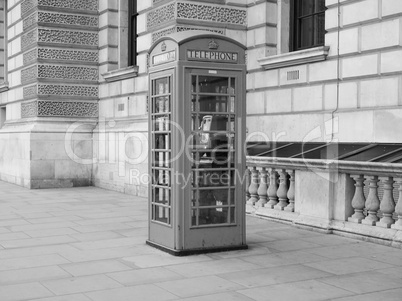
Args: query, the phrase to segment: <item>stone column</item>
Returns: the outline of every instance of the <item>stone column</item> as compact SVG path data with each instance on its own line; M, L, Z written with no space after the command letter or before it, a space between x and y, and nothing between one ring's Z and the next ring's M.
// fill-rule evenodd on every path
M21 121L31 123L30 142L30 175L28 180L30 188L83 186L91 184L92 172L92 130L96 124L98 116L98 91L99 69L98 59L99 35L98 0L79 1L75 0L25 0L20 3L23 33L21 37L21 46L23 65L20 75L22 88ZM80 126L76 122L86 123Z
M375 226L378 220L377 213L377 212L380 207L380 201L378 197L378 176L370 176L368 177L369 183L369 193L365 203L365 207L368 211L368 215L362 220L362 224L370 225Z
M255 166L252 169L251 173L251 177L249 189L250 198L247 202L247 204L254 206L255 204L258 200L258 171Z
M275 169L276 168L270 168L270 181L268 191L268 195L269 201L266 206L272 209L274 208L274 207L278 202L278 198L277 194L278 188L278 182L277 184L278 179L278 175Z
M363 215L363 210L365 206L366 199L365 198L363 189L364 185L364 181L365 179L363 175L351 175L351 176L355 182L355 192L352 201L352 206L355 212L352 216L348 218L348 221L359 223L365 218L364 213Z
M288 200L287 196L288 188L287 179L288 175L285 169L282 169L280 173L280 182L279 187L277 193L278 199L279 197L279 202L275 207L275 209L281 210L285 210L283 209L288 206Z
M267 191L268 187L267 180L267 174L268 174L265 167L264 166L260 172L260 180L258 190L259 199L258 201L258 205L262 207L267 203Z
M396 181L398 185L399 195L397 203L395 209L398 219L395 224L391 225L391 228L399 230L402 230L402 178L396 178L395 181Z
M395 202L393 196L393 185L394 181L392 177L380 177L381 181L383 184L384 190L383 197L380 204L380 209L383 215L383 216L380 220L376 225L377 226L385 228L390 228L391 225L395 223L394 219L393 218L393 214L395 210Z

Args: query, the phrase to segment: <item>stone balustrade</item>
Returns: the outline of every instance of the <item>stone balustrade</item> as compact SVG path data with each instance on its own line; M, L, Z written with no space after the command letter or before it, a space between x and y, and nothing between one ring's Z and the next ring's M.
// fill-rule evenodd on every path
M402 164L394 164L305 159L276 158L247 156L246 213L294 224L295 226L312 228L329 233L335 233L351 237L355 237L398 247L402 247Z
M354 212L352 216L348 218L349 222L359 223L372 226L402 230L402 178L397 178L390 176L382 176L358 174L353 174L349 176L355 181L355 192L351 202ZM383 192L381 199L379 196L379 190L381 187ZM394 198L395 192L398 192L398 197ZM365 194L365 187L367 187L368 193Z

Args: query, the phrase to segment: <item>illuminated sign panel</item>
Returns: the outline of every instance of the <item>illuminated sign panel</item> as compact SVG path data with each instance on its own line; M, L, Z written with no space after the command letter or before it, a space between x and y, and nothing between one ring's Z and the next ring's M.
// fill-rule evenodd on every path
M238 53L231 52L217 51L195 50L187 50L187 59L190 60L214 61L219 62L224 62L237 63L238 59Z
M153 61L153 65L157 65L173 61L177 60L176 59L176 53L174 49L173 51L171 51L153 56L152 63Z

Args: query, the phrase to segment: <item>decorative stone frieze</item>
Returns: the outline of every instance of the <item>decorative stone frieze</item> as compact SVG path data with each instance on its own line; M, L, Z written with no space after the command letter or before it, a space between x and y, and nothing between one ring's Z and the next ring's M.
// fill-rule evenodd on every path
M203 21L219 23L227 25L227 24L245 26L247 25L247 14L246 9L232 8L220 5L191 3L178 1L178 2L165 5L156 8L147 14L147 26L148 30L162 25L176 19L182 19L196 21Z
M52 60L65 61L75 61L93 63L97 63L99 59L98 51L69 50L61 49L39 48L35 48L23 54L23 59L24 65L28 65L31 63L36 61L36 59Z
M79 31L72 31L52 29L47 29L40 28L38 31L38 42L54 43L63 44L83 45L90 46L98 46L98 33Z
M28 99L36 97L37 93L37 85L31 85L33 86L28 86L23 88L23 95L24 99Z
M37 79L57 79L70 80L93 81L97 81L99 77L97 68L85 67L68 66L50 65L38 65L25 69L21 71L21 80L23 84L31 82Z
M45 12L36 12L23 20L23 29L25 30L31 26L37 23L44 23L62 25L69 25L85 27L98 27L98 17L96 16L75 15L69 14L65 14Z
M37 0L23 0L21 4L21 12L22 16L24 16L32 9L37 6Z
M179 32L191 30L204 30L212 32L221 34L225 34L225 30L220 28L203 27L191 26L175 26L155 32L152 35L152 41L153 43L160 38L175 32Z
M21 108L21 114L22 118L39 117L85 117L94 118L98 117L99 113L98 104L93 102L89 102L53 101L46 101L40 100L30 102L22 103Z
M47 12L38 12L38 19L37 17L38 22L43 23L56 24L69 25L73 25L89 27L98 27L98 18L99 17L95 16L73 15L69 14L51 13Z
M35 101L31 101L33 102L26 102L21 104L21 117L23 118L36 117L37 115L37 102Z
M43 95L50 96L60 96L81 97L91 97L98 98L98 87L96 86L67 85L46 84L39 84L37 88L37 96Z
M21 4L21 12L23 17L30 12L34 8L38 6L41 7L47 8L69 9L87 11L97 12L98 8L98 0L83 0L85 1L79 0L24 0Z
M38 48L38 59L58 60L75 61L81 61L97 63L99 59L98 51L69 50L61 49Z
M23 20L23 29L24 31L31 26L37 23L38 21L38 15L39 14L36 13L32 14Z
M47 96L60 96L79 97L83 97L98 98L98 93L99 91L98 86L70 85L48 84L39 84L37 85L28 86L23 88L23 93L24 99L29 99L34 97Z
M24 84L31 82L36 80L38 76L37 67L35 66L29 68L21 70L21 82Z
M70 102L64 101L66 102L58 101L38 101L37 104L38 108L37 109L37 116L42 117L58 116L63 117L98 117L99 113L98 108L98 104L91 102Z
M29 51L24 53L23 56L23 62L24 66L29 65L31 63L35 62L38 57L38 50L39 49L35 48Z
M46 6L56 8L66 8L71 9L82 10L97 11L98 7L98 0L84 0L86 1L78 0L36 0L39 7L40 6Z
M37 42L37 38L38 36L36 28L35 30L31 31L26 33L21 36L21 45L22 49L26 49L28 48Z
M184 2L177 2L177 19L186 19L208 21L222 23L226 23L247 26L247 13L245 9L240 9L230 8L222 6L216 5L209 5L192 3Z
M153 43L157 40L162 37L173 33L176 32L176 27L171 27L160 31L154 32L152 35L152 41Z
M166 5L149 12L147 15L147 28L149 29L157 26L175 19L175 9L176 5L175 3L171 3L171 4Z
M37 74L38 78L51 79L79 80L86 81L97 81L99 77L98 72L98 68L84 67L69 66L49 65L38 65L38 70Z
M204 30L212 32L221 34L225 34L225 30L223 29L207 27L203 27L185 26L177 26L176 29L177 32L179 32L191 30Z

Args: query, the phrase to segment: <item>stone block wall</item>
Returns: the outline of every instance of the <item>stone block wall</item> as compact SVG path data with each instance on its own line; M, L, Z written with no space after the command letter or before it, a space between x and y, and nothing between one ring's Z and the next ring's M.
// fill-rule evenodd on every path
M249 133L263 131L271 140L278 137L283 141L326 141L333 139L346 142L398 142L396 131L402 124L402 96L400 87L402 82L401 44L402 30L401 24L402 8L399 0L348 0L340 1L340 8L337 0L327 0L325 18L326 27L325 46L330 46L326 60L309 63L299 63L266 70L261 60L265 55L260 55L253 61L249 60L247 84L247 107L248 117L247 124ZM284 4L289 1L278 0L269 2L271 14L264 14L265 18L260 19L260 30L277 19L278 32L272 46L266 48L265 57L275 56L279 58L290 54L283 43L288 37L278 28L283 28L288 12L284 11ZM254 52L264 53L264 49L257 50L249 37L250 29L248 34L248 46ZM261 2L255 4L255 10L262 14L263 8L269 3Z
M148 50L157 39L171 33L183 31L200 29L227 35L243 43L246 43L247 5L244 1L227 1L219 0L197 1L159 0L145 0L137 1L138 16L137 21L137 66L133 68L128 66L122 53L125 46L125 24L121 22L127 10L127 1L112 1L100 0L99 12L100 16L100 46L99 124L95 130L94 139L94 156L97 160L93 168L93 183L97 186L141 196L147 196L148 153L148 120L147 113L148 77Z
M1 150L0 157L4 158L0 164L0 177L5 180L31 188L65 187L91 185L92 164L83 164L82 160L90 151L92 159L92 131L98 119L99 76L98 61L99 24L97 0L78 1L74 0L53 1L45 0L12 0L7 2L7 74L8 90L0 93L1 103L5 104L7 119L0 131Z

